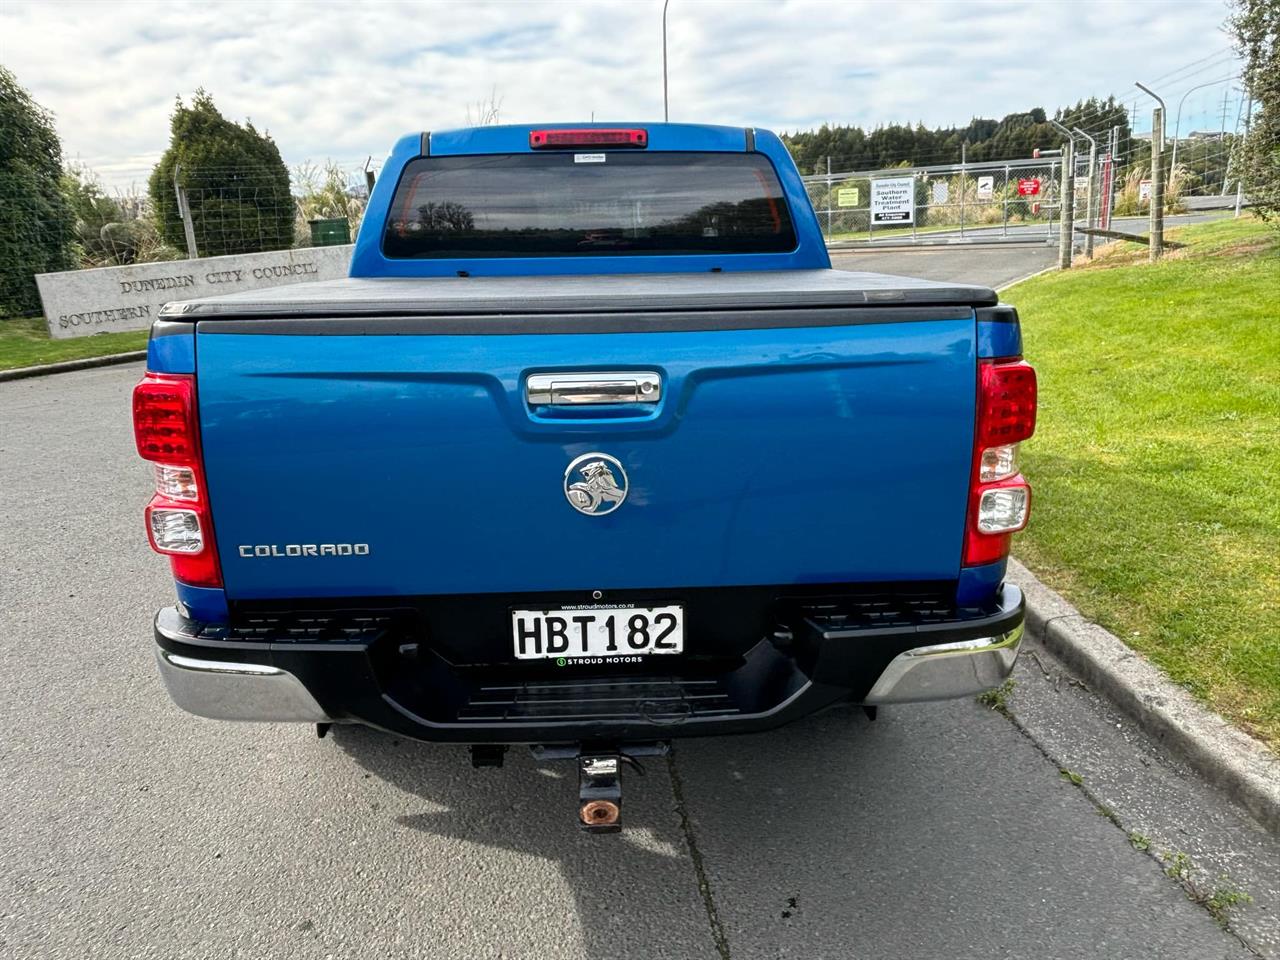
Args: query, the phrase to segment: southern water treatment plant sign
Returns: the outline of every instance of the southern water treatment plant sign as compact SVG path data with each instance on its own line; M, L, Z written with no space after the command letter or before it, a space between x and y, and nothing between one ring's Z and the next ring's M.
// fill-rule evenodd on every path
M146 329L158 316L160 306L169 302L306 281L337 279L346 276L353 246L342 245L149 263L118 267L97 268L36 275L36 279L51 337L68 338L107 332Z
M872 225L897 224L912 224L914 220L914 195L915 177L909 176L871 180L871 221Z

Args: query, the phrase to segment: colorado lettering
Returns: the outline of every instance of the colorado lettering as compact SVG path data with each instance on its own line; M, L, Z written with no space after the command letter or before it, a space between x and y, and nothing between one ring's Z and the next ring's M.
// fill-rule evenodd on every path
M371 551L368 543L326 543L324 544L296 544L238 545L238 553L243 558L350 556L367 556Z

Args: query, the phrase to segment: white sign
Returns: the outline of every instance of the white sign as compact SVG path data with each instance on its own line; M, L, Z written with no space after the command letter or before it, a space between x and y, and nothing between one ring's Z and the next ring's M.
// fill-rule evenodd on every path
M932 185L932 200L934 204L941 205L948 203L949 191L949 184L945 181L935 181Z
M36 279L51 337L70 338L100 333L147 329L157 317L161 306L169 302L306 281L338 279L347 275L352 248L349 244L207 258L156 262L118 267L97 268L37 275Z
M982 201L989 201L993 199L994 193L994 176L979 176L977 179L977 200Z
M915 177L904 177L875 180L871 181L871 221L873 225L882 224L912 224L914 220L914 195Z
M842 208L853 207L857 207L860 202L860 191L858 187L838 188L836 192L837 202L837 206Z
M1139 189L1139 203L1150 203L1151 197L1152 181L1148 179L1140 180Z

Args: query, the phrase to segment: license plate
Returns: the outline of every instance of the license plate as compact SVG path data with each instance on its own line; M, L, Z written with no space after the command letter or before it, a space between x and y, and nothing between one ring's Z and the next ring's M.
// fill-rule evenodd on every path
M512 610L512 623L514 654L517 659L576 658L619 658L661 654L680 654L683 650L683 607L678 605L648 607L602 607L598 606L544 610Z

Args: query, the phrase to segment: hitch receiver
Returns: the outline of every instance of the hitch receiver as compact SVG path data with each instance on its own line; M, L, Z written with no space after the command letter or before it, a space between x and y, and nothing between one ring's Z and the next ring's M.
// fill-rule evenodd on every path
M582 755L578 759L579 779L580 821L584 830L591 833L612 833L621 831L621 758L619 754Z

